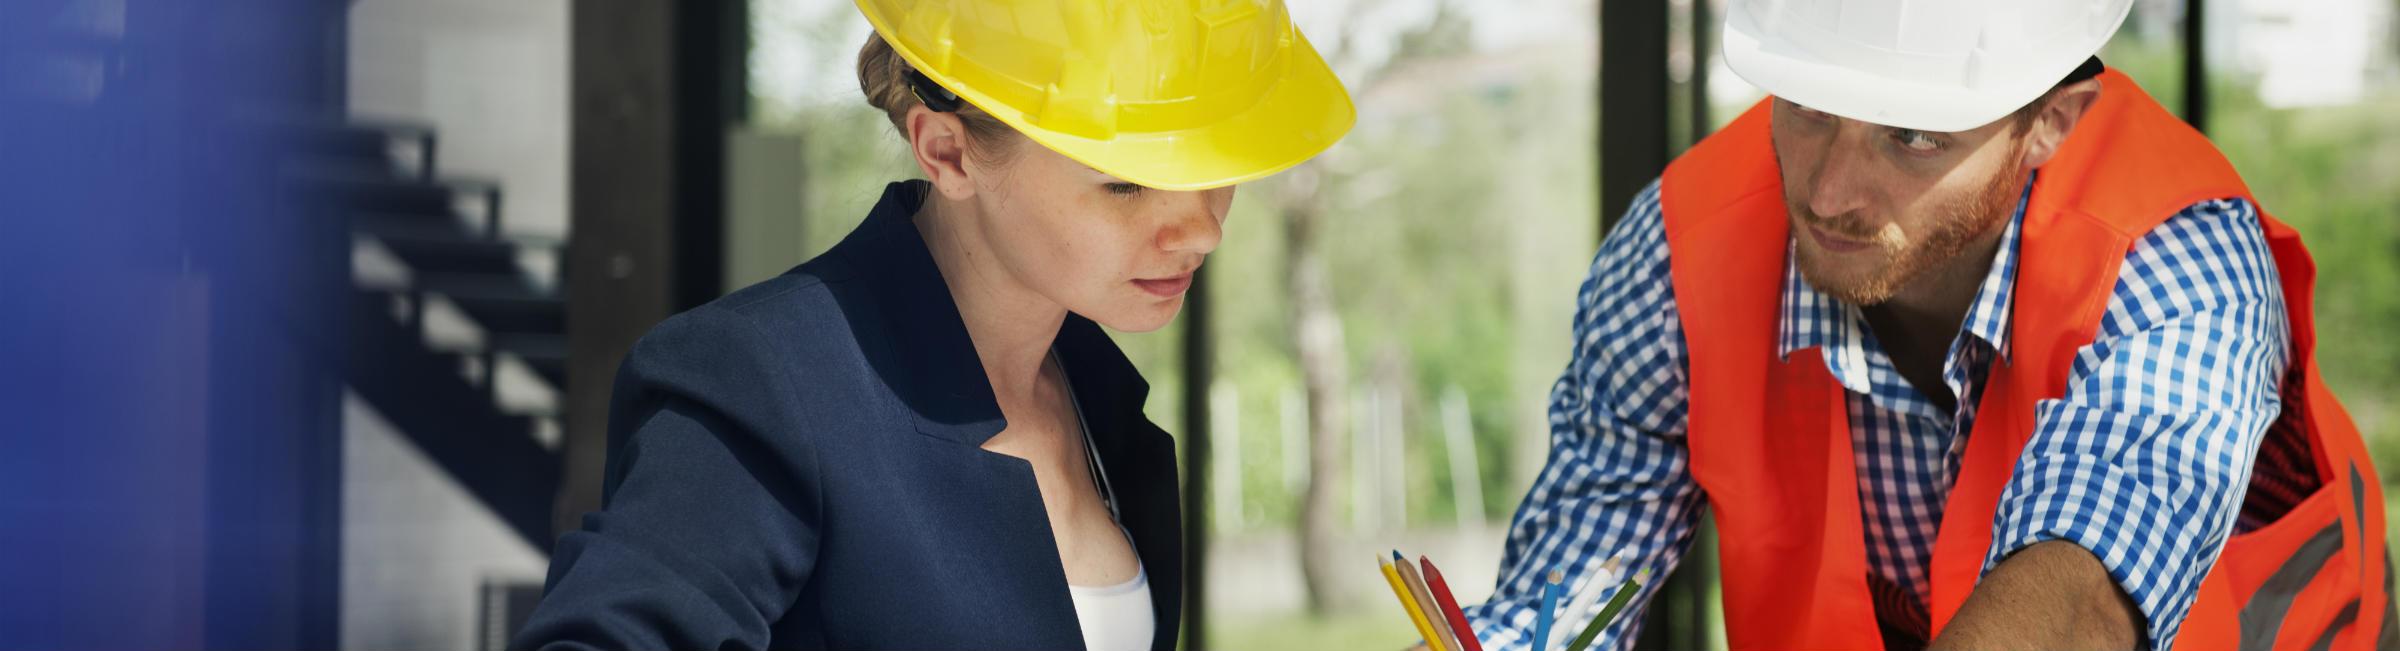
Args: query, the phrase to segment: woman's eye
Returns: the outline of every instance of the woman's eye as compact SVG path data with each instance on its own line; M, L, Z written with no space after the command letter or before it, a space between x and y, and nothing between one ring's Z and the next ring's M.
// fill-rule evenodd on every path
M1919 153L1931 153L1940 151L1945 145L1942 141L1924 132L1915 130L1902 129L1893 131L1892 136L1895 142L1905 149Z
M1141 193L1145 188L1137 184L1121 182L1106 183L1103 188L1111 194L1122 195L1133 195Z

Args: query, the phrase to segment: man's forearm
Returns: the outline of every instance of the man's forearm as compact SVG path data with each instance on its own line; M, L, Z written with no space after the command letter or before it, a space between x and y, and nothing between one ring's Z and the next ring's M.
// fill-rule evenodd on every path
M1938 651L1997 649L2134 649L2144 637L2142 616L2093 554L2071 542L2049 541L2029 546L2006 558L1982 580L1930 648Z

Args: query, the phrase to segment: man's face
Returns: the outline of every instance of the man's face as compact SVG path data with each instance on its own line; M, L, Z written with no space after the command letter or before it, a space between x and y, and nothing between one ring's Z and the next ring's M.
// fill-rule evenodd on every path
M1772 106L1772 143L1781 172L1799 271L1813 287L1845 303L1867 307L1885 302L1928 272L1952 262L1974 241L2000 227L2011 214L2027 180L2022 132L2011 117L1963 133L1924 132L1876 125L1822 113L1778 98Z

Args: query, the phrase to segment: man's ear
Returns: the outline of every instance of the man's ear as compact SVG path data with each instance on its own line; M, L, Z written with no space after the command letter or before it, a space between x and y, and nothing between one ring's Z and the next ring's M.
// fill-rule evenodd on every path
M2060 87L2046 98L2046 105L2025 123L2026 139L2022 163L2026 169L2038 168L2052 158L2084 115L2100 96L2101 86L2097 79L2087 79Z
M934 111L920 104L909 109L904 119L909 143L914 160L936 191L953 200L965 200L975 193L975 185L967 170L967 133L960 117L952 113Z

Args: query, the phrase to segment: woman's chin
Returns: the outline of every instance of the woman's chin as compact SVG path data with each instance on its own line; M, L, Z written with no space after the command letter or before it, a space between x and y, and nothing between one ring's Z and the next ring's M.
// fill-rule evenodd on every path
M1178 296L1170 299L1159 300L1143 305L1112 306L1112 308L1094 313L1081 313L1087 318L1112 330L1128 333L1146 333L1158 330L1173 322L1183 306L1183 298Z

